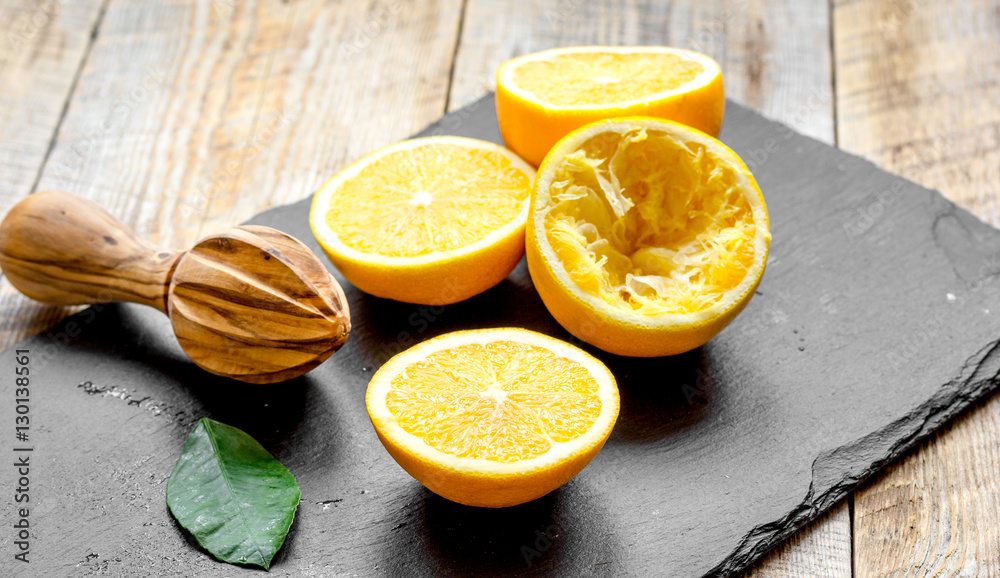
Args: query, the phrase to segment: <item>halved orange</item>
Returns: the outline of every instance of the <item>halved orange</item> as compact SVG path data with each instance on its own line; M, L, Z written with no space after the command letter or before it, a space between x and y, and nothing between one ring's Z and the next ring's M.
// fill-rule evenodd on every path
M611 431L619 412L619 396L614 377L602 363L578 348L554 338L523 329L501 328L449 333L414 346L389 360L370 380L365 401L377 435L396 462L430 490L450 500L471 506L506 507L536 499L563 485L581 471L602 448Z
M556 320L573 335L603 350L622 355L645 357L678 354L700 346L721 331L749 302L764 272L770 239L769 222L764 198L752 174L737 155L717 139L679 123L654 118L626 118L597 122L575 131L558 143L546 157L536 177L526 242L529 271L542 300Z
M717 137L721 126L725 107L723 82L719 65L706 55L684 49L656 46L624 47L589 46L552 49L515 58L504 63L498 70L496 101L498 119L505 145L536 167L555 143L572 131L589 123L608 118L631 116L649 116L675 120Z
M378 150L341 171L316 193L310 212L310 227L327 256L352 284L372 295L411 303L442 305L460 301L482 292L504 280L524 254L524 231L534 169L507 149L485 141L461 137L443 136L408 140Z

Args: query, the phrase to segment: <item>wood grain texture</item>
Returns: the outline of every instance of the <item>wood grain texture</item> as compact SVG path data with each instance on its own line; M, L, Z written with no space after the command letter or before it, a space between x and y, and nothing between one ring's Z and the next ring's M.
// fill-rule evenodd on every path
M995 226L1000 225L998 186L1000 179L1000 1L993 0L973 0L952 5L924 0L861 0L835 2L835 44L839 143L842 149L864 155L880 165L938 191Z
M822 517L796 533L776 548L767 556L742 575L746 578L796 578L805 577L848 578L852 577L851 560L851 531L849 505L845 502L834 508Z
M809 135L829 143L834 143L831 67L828 39L830 34L827 2L817 0L760 2L743 0L682 3L563 0L533 1L524 0L503 4L481 0L468 0L455 62L449 110L460 108L495 88L495 70L505 59L553 47L579 45L668 45L694 49L712 55L722 67L727 96L743 102ZM844 505L791 538L748 573L752 576L850 576L850 520Z
M128 575L210 575L219 568L210 557L190 546L162 508L162 478L195 418L208 414L250 432L295 472L309 503L298 518L279 574L439 575L451 568L469 574L638 576L695 575L729 553L744 532L789 513L797 520L808 517L807 481L823 495L837 494L894 442L939 419L986 387L964 380L943 392L940 387L971 354L1000 334L1000 319L983 320L976 303L950 303L940 298L955 282L955 268L966 270L1000 249L1000 233L968 217L960 220L969 233L936 243L929 227L949 209L943 198L915 191L901 221L880 224L874 235L899 241L875 252L865 243L845 243L841 209L866 201L865 185L903 182L854 157L792 133L788 147L757 171L761 185L770 192L774 227L790 244L780 256L802 260L766 279L762 298L702 353L641 363L609 356L603 359L621 379L622 409L615 434L593 464L563 492L523 509L501 512L470 511L430 495L380 451L360 396L373 370L391 354L430 334L511 323L554 335L561 329L546 312L523 265L506 283L476 301L449 308L425 333L412 324L416 307L396 306L347 286L352 312L365 322L351 345L294 387L245 392L184 362L161 314L140 306L109 307L99 316L87 311L56 331L28 341L41 382L35 390L42 428L31 440L50 452L42 463L59 467L47 485L51 513L36 525L75 540L40 540L38 557L53 576L77 562L86 571ZM870 354L922 321L912 311L940 311L951 339L946 349L929 340L916 343L920 380ZM726 138L744 156L763 138L782 137L786 130L731 102ZM255 222L291 232L320 250L307 228L308 200L259 215ZM497 138L491 106L461 114L471 134ZM866 296L865 306L849 307L783 295L816 295L816 288ZM868 436L903 408L930 403L938 416L912 411L894 431ZM529 568L521 546L536 547L537 532L561 534ZM966 378L997 369L992 363L967 365ZM14 373L14 356L0 356L0 373ZM986 294L991 308L1000 311L1000 291ZM59 348L50 341L72 333L78 335ZM852 265L863 261L871 275L856 275ZM125 425L94 429L94 423ZM77 499L81 508L60 507ZM231 575L253 573L233 567Z
M0 215L5 214L11 206L30 192L41 169L78 71L89 45L94 27L98 20L103 0L7 0L0 5L0 136Z
M0 135L0 216L32 191L43 165L88 48L106 0L11 0L0 3ZM19 296L9 283L0 279L0 350L13 342L7 335L30 335L56 322L69 312L62 308L42 306Z
M108 0L107 22L101 26L59 135L53 133L100 12L101 1L18 0L0 5L0 85L0 160L9 168L0 177L0 214L30 191L53 136L58 138L39 184L44 188L67 188L95 199L154 240L175 247L269 206L304 197L346 162L406 135L436 117L444 105L454 110L493 88L495 66L511 56L562 44L671 44L707 51L723 65L728 94L812 136L833 143L833 106L826 2L740 0L693 3L546 1L494 5L483 0L469 0L450 93L446 96L461 2L361 2L327 6L320 2L164 2ZM997 185L999 181L998 2L980 0L946 5L921 0L833 1L839 145L944 193L997 225ZM857 495L855 559L859 576L955 571L984 575L999 572L996 509L1000 401L995 396ZM815 575L816 568L843 567L844 506L783 545L754 571L766 575ZM57 321L66 311L29 302L0 281L0 349ZM18 29L29 42L13 49L10 32Z
M164 247L188 246L203 235L244 220L267 207L304 198L349 161L419 130L443 112L461 11L460 0L425 2L397 0L333 3L324 0L236 2L110 0L37 189L69 190L97 201L141 235ZM0 348L52 324L68 312L27 302L7 285L0 287Z
M915 451L856 493L855 526L855 563L858 577L883 576L996 576L1000 571L1000 483L996 475L1000 465L1000 397L994 395L923 444Z
M921 184L934 188L988 222L998 226L1000 170L1000 2L981 0L948 4L911 0L879 1L834 2L834 50L836 58L838 129L841 146ZM1000 507L1000 486L996 474L1000 467L1000 396L994 395L855 494L855 567L857 576L991 576L1000 574ZM865 208L872 218L888 218L896 204L907 200L887 198ZM983 279L974 279L965 292L956 289L957 299L976 299L975 289ZM984 277L996 273L997 262L984 262L980 272Z
M145 241L91 200L65 192L47 191L31 194L12 208L0 224L0 264L7 280L27 296L44 303L62 305L131 302L149 306L169 315L180 345L196 364L212 373L251 383L272 383L298 377L324 361L346 341L350 328L348 305L341 287L311 250L290 235L268 227L248 226L229 228L200 240L190 251L165 250Z
M559 46L588 45L668 45L698 50L715 58L722 68L727 95L824 142L833 143L833 106L829 44L824 41L829 35L827 3L819 0L799 1L716 0L704 2L666 3L649 0L628 2L568 0L524 1L500 4L483 0L469 0L455 63L454 80L448 107L452 111L495 89L495 71L502 62L512 57Z
M46 191L29 195L10 210L0 224L0 262L5 278L22 293L40 302L55 305L78 305L126 301L147 305L166 313L167 292L171 275L181 255L178 251L162 250L138 237L122 223L89 199L58 191Z
M167 297L167 310L180 345L195 363L207 371L249 383L275 383L303 375L324 361L345 343L351 328L348 304L342 288L312 251L301 242L287 234L272 228L259 226L239 226L209 235L181 257L172 276Z

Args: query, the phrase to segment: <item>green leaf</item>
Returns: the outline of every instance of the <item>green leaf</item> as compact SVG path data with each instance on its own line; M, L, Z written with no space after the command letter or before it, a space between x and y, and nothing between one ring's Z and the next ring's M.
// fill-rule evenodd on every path
M268 569L274 555L281 548L294 517L301 493L293 475L253 438L241 430L207 418L202 418L187 439L182 453L167 483L166 500L172 516L197 539L198 543L219 560L224 562L256 565Z

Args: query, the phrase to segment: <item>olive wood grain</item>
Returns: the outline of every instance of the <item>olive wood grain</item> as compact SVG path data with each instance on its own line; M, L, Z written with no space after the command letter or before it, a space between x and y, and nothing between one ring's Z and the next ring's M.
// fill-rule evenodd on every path
M0 225L0 265L10 282L25 295L40 302L55 305L77 305L124 301L152 306L166 313L166 297L171 271L181 256L179 252L160 249L139 238L120 221L88 199L66 193L51 191L31 195L11 209Z
M187 252L161 249L139 238L120 221L87 199L57 190L30 195L11 210L0 225L0 268L12 284L25 295L47 304L72 305L125 301L148 305L168 314L180 345L196 364L212 373L252 383L272 383L299 376L323 362L344 343L350 331L349 308L339 284L305 245L288 235L269 227L249 226L231 228L205 238Z
M254 383L270 383L301 375L324 361L344 343L350 331L349 311L346 298L339 284L306 246L296 239L275 229L259 226L240 226L205 238L181 258L170 284L168 310L178 340L189 356L207 371Z

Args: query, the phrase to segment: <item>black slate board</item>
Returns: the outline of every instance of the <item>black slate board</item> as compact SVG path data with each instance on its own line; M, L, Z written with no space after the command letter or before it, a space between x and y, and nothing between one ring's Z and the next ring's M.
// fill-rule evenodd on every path
M523 262L503 284L466 302L442 308L412 306L365 296L344 281L355 328L344 349L306 377L274 386L249 386L207 375L187 361L171 334L168 320L156 311L128 305L92 308L13 348L31 350L30 565L13 562L15 468L0 466L4 576L91 575L225 576L262 575L256 570L222 565L203 552L169 516L164 501L165 481L195 420L205 415L248 430L293 471L302 487L302 501L290 537L272 565L272 576L569 575L622 576L726 574L743 568L784 537L845 496L856 484L991 389L998 382L1000 321L1000 234L934 193L729 102L722 138L751 165L765 193L772 221L771 259L757 296L734 323L703 348L671 359L625 359L597 352L619 378L623 411L605 450L576 479L543 499L507 510L483 510L456 505L427 492L394 463L378 442L363 406L368 378L389 356L420 340L461 328L516 325L571 339L551 318L536 295ZM430 127L425 134L460 134L500 141L489 96ZM0 358L0 431L6 462L14 463L14 428L14 350ZM252 221L286 230L319 251L307 226L308 200L261 214Z

